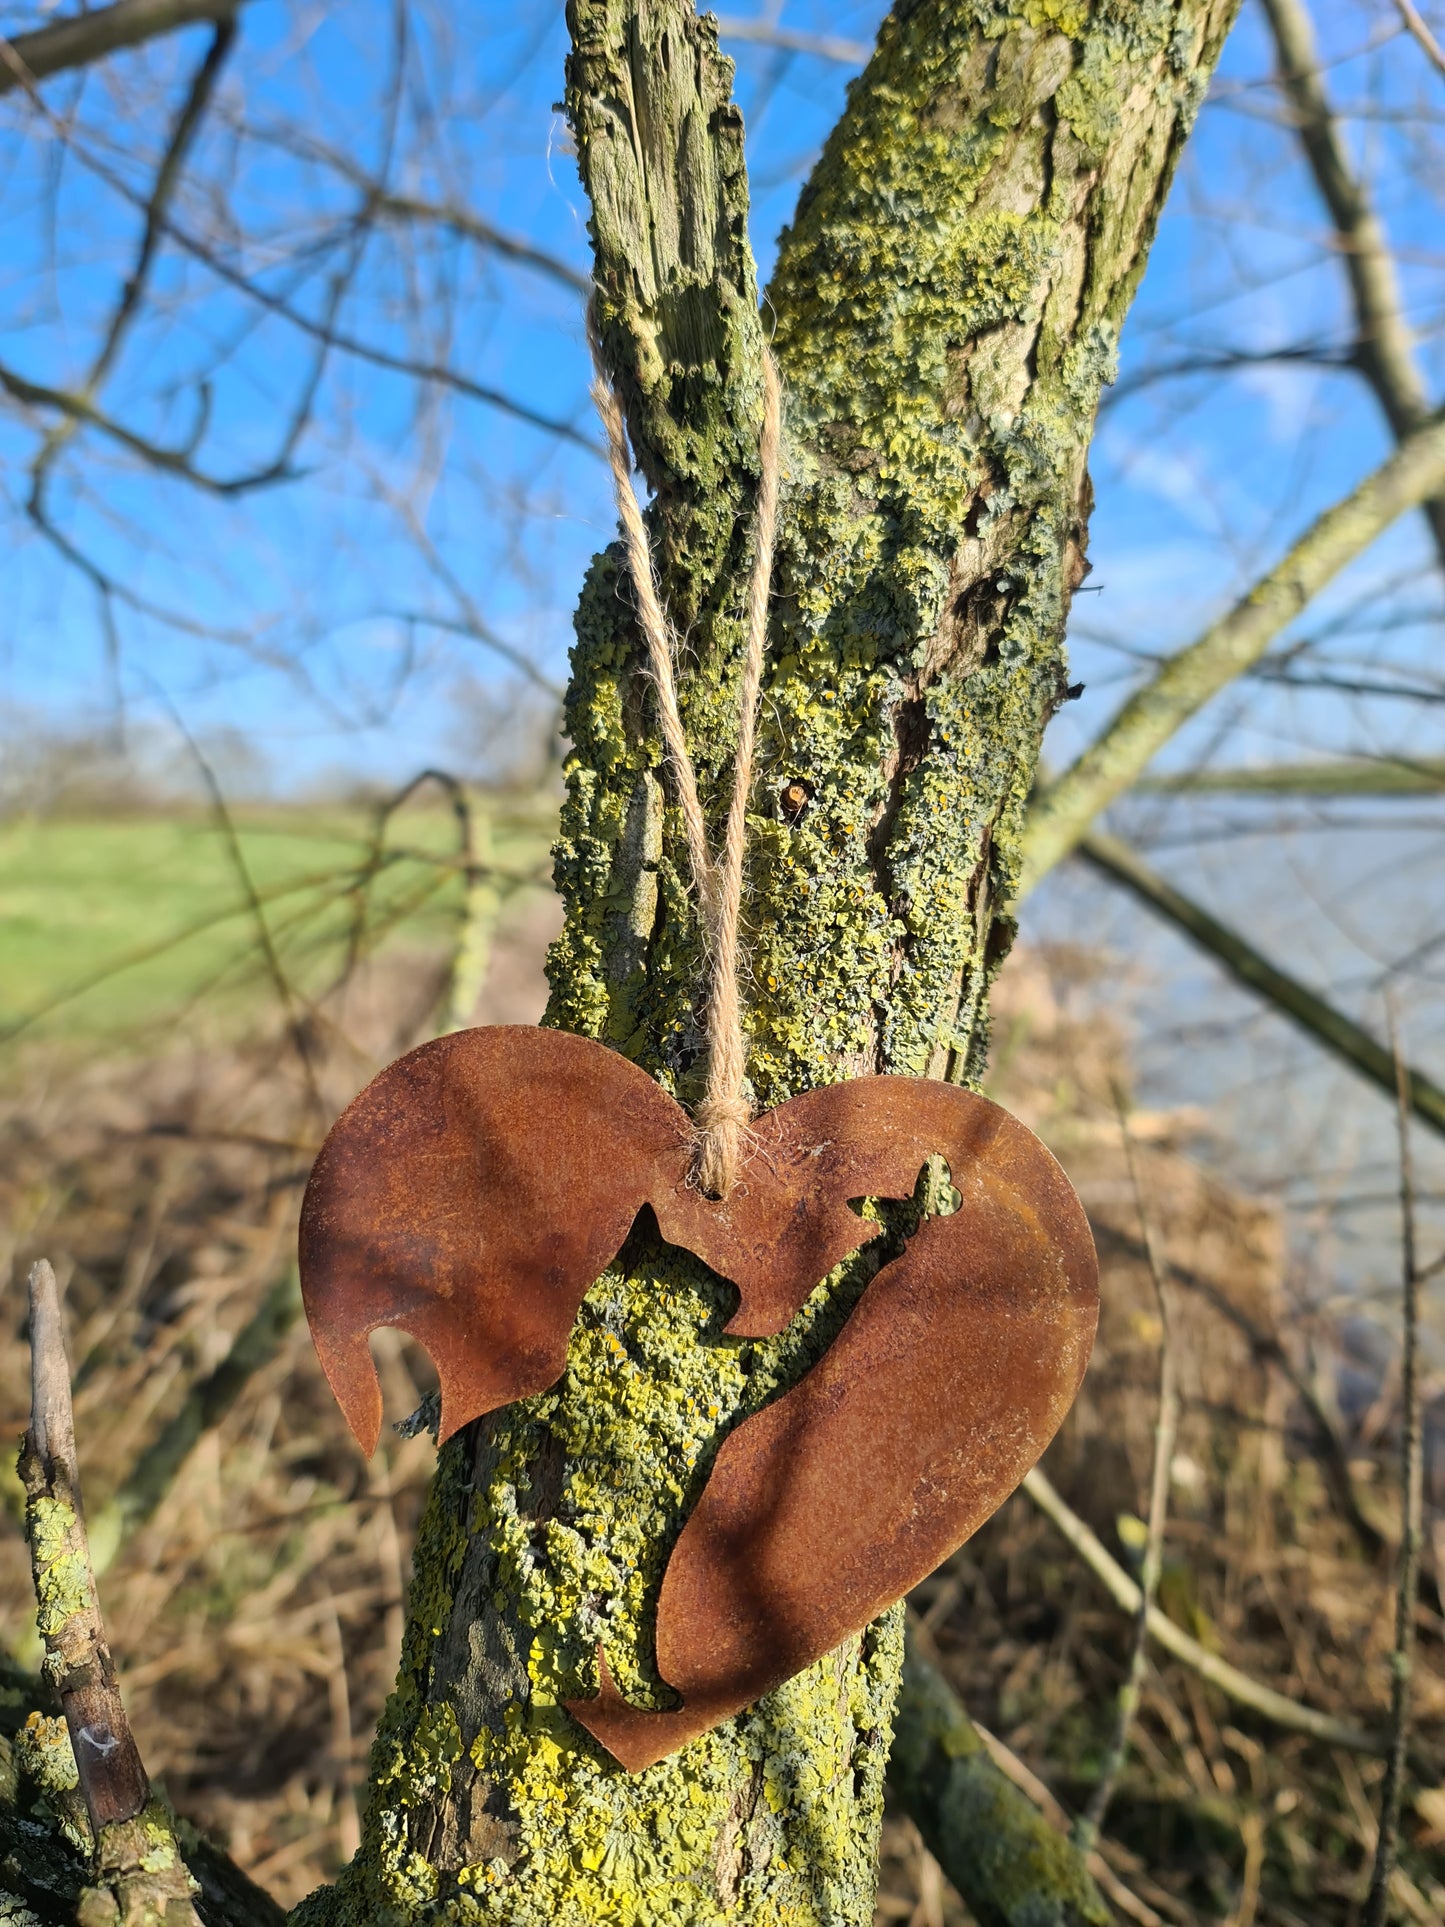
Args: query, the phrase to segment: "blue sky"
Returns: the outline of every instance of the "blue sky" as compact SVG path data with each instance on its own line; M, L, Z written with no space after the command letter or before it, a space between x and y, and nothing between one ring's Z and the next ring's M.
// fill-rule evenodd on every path
M63 455L52 493L58 525L155 614L116 602L108 635L94 589L28 527L23 511L35 435L12 419L0 424L8 594L0 620L0 701L53 718L141 717L175 703L194 729L237 725L262 744L283 787L342 769L392 781L431 761L463 762L488 689L504 709L516 681L505 665L442 625L476 614L551 680L563 679L572 605L587 557L612 531L603 467L593 456L477 401L433 391L349 356L332 356L296 460L300 479L228 502L155 477L92 432ZM1145 656L1183 643L1389 447L1373 399L1349 373L1276 363L1129 390L1141 373L1189 356L1346 339L1343 283L1313 191L1280 127L1261 24L1247 7L1187 155L1123 346L1121 395L1106 408L1095 450L1094 574L1075 611L1075 672L1088 687L1050 732L1049 760L1060 763L1105 720ZM176 226L311 318L324 312L331 277L347 265L356 187L315 153L345 155L405 191L458 201L585 273L585 206L558 113L565 40L560 7L416 11L392 111L390 13L372 0L349 0L314 17L280 0L252 0L213 118L175 206ZM46 95L77 129L67 150L15 95L0 110L7 249L0 275L0 360L35 380L76 382L126 271L165 118L154 97L177 101L208 36L197 29ZM355 267L338 325L381 351L442 363L595 441L576 294L442 232L382 226ZM102 399L112 414L159 441L182 442L201 424L198 461L218 477L268 463L315 346L169 237L162 250L150 318L136 330ZM1370 111L1351 129L1371 167L1439 382L1439 206L1419 190L1420 157L1390 115L1441 113L1445 92L1376 8L1325 6L1332 88ZM763 274L819 142L839 110L850 67L735 39L754 188L753 236ZM1350 702L1251 686L1221 704L1170 753L1270 760L1320 749L1438 749L1419 705ZM1364 603L1370 618L1439 610L1419 517L1377 544L1309 621ZM787 0L782 26L867 41L881 9ZM1431 649L1429 622L1341 642L1408 665ZM216 214L215 182L224 181L244 239ZM164 615L219 633L197 637Z

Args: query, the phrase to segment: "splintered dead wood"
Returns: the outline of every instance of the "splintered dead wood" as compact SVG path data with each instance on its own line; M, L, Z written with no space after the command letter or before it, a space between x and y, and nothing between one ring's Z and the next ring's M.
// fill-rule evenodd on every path
M154 1799L125 1711L101 1613L84 1519L70 1381L57 1284L51 1264L41 1259L29 1273L32 1413L20 1460L41 1636L46 1650L45 1671L61 1702L93 1838L93 1870L98 1887L114 1899L116 1922L166 1918L167 1927L200 1927L190 1900L190 1882L164 1807Z

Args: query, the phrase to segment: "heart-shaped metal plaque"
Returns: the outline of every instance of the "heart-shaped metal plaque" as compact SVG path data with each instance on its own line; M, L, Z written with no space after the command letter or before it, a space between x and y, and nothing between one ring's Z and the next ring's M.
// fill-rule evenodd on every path
M746 1706L836 1646L933 1570L996 1510L1042 1453L1072 1403L1090 1354L1097 1317L1097 1260L1083 1208L1054 1158L1026 1127L986 1099L934 1080L862 1078L802 1094L756 1120L738 1183L727 1200L709 1200L691 1182L694 1135L685 1111L644 1072L595 1042L555 1031L501 1026L455 1034L415 1050L382 1073L339 1119L318 1157L302 1208L300 1253L303 1296L321 1363L354 1432L369 1453L380 1434L381 1395L367 1340L379 1325L397 1325L426 1346L440 1374L443 1439L473 1418L556 1383L581 1301L649 1204L665 1239L694 1253L741 1294L728 1334L758 1337L782 1332L824 1274L881 1230L849 1207L860 1198L911 1198L924 1162L944 1157L960 1202L953 1214L928 1218L869 1284L829 1350L792 1390L740 1424L727 1438L666 1566L656 1617L657 1670L683 1701L676 1711L639 1711L622 1700L599 1653L602 1693L569 1709L629 1771L649 1765Z

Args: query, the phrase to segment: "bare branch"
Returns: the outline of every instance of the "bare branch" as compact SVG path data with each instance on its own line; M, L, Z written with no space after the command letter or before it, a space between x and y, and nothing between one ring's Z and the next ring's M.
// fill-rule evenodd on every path
M1334 1499L1367 1557L1374 1560L1387 1544L1384 1534L1361 1510L1345 1444L1310 1377L1297 1366L1277 1334L1259 1325L1210 1279L1176 1262L1171 1265L1171 1276L1180 1287L1197 1294L1244 1336L1258 1362L1278 1371L1294 1393L1315 1434L1320 1467ZM1145 1245L1111 1226L1095 1226L1096 1241L1117 1248L1132 1259L1149 1261Z
M1249 672L1256 679L1286 687L1328 689L1343 693L1388 700L1401 700L1419 704L1445 704L1445 689L1427 689L1398 682L1385 682L1363 677L1350 677L1325 671L1301 673L1288 663L1276 663L1268 658Z
M1413 0L1396 0L1396 5L1406 29L1410 32L1441 76L1445 79L1445 48L1434 34Z
M242 0L116 0L114 5L63 19L6 42L9 57L0 66L0 95L54 74L93 63L107 56L194 23L230 21Z
M94 1842L93 1871L101 1888L108 1891L119 1920L164 1919L175 1927L201 1927L191 1901L191 1885L166 1811L151 1795L149 1782L125 1712L101 1614L83 1513L70 1384L57 1286L52 1267L42 1259L29 1276L32 1412L18 1467L26 1491L26 1522L38 1608L38 1627L46 1649L45 1671L59 1694Z
M151 467L225 498L290 480L294 476L286 454L263 469L233 477L216 477L196 468L187 450L155 443L107 415L84 393L54 388L35 382L0 364L0 387L25 406L43 408L59 413L78 426L90 426L139 457Z
M1068 1833L1070 1825L1068 1815L1052 1792L1031 1768L1000 1739L975 1719L970 1724L997 1767L1043 1814L1059 1830ZM1088 1853L1086 1867L1100 1888L1117 1910L1143 1927L1165 1927L1163 1919L1115 1875L1101 1852Z
M785 28L764 19L725 15L718 17L719 39L750 42L846 65L861 66L871 57L874 48L868 43L835 36L822 36Z
M1028 1919L1032 1912L1063 1927L1103 1927L1110 1920L1089 1866L1051 1814L1041 1815L1001 1771L950 1685L925 1654L917 1623L909 1623L894 1746L888 1768L889 1785L958 1892L989 1921ZM998 1870L1006 1865L1015 1905L1005 1917L997 1907ZM978 1813L990 1814L991 1828L979 1828Z
M165 704L185 740L212 801L213 810L224 841L231 866L248 907L265 965L286 1020L287 1029L302 1069L312 1107L319 1117L326 1118L327 1109L319 1087L317 1069L306 1019L310 1014L284 969L262 898L258 891L222 787L208 760L170 701Z
M1394 1055L1359 1025L1291 975L1270 963L1245 939L1161 878L1127 842L1095 831L1081 842L1078 853L1097 870L1125 887L1219 961L1239 981L1391 1097L1397 1088ZM1434 1131L1445 1137L1445 1092L1422 1072L1407 1067L1405 1074L1409 1109Z
M319 322L261 286L227 261L198 237L168 218L164 224L172 239L219 278L315 341L373 365L423 382L443 386L581 448L598 459L603 459L602 451L593 437L568 420L550 417L498 389L485 385L443 364L397 355L379 345L369 344L335 327L330 321ZM113 179L111 183L125 193L124 185Z
M1438 414L1402 440L1397 450L1347 497L1323 513L1274 568L1239 599L1231 611L1163 665L1151 680L1127 701L1096 740L1034 804L1024 833L1020 899L1082 840L1092 820L1137 781L1158 750L1214 696L1261 658L1270 644L1324 586L1399 517L1445 487L1445 414Z
M251 1380L278 1356L301 1311L298 1280L293 1270L271 1287L218 1366L191 1386L182 1405L133 1466L127 1477L94 1519L90 1532L95 1573L102 1576L128 1538L155 1516L201 1439L219 1426Z
M1297 796L1368 796L1431 795L1445 791L1445 759L1429 758L1406 760L1388 756L1361 758L1194 770L1141 779L1135 788L1147 794L1257 794Z
M162 213L159 224L178 247L208 268L219 279L327 349L335 349L377 367L453 391L575 445L599 460L606 459L596 440L569 420L551 417L505 393L473 379L441 363L421 361L360 340L336 328L334 314L319 321L295 308L283 297L261 286L167 213ZM36 107L71 154L122 199L143 212L148 203L113 166L78 140L36 97ZM0 60L14 55L10 43L0 40Z
M1205 1648L1156 1607L1149 1608L1148 1631L1157 1644L1232 1699L1287 1730L1300 1732L1349 1751L1383 1756L1388 1747L1387 1735L1353 1726L1255 1680ZM1022 1488L1056 1527L1121 1608L1132 1615L1139 1610L1142 1596L1139 1586L1117 1562L1087 1524L1069 1507L1038 1466L1025 1477Z
M197 68L178 115L155 178L145 213L141 239L136 260L85 386L89 392L99 387L113 364L129 324L137 311L161 237L163 218L179 182L185 159L209 108L226 59L236 39L238 29L232 16L219 20L209 46Z
M1401 1433L1402 1532L1397 1575L1396 1626L1392 1665L1390 1740L1370 1890L1364 1914L1364 1927L1386 1927L1388 1901L1399 1836L1401 1799L1406 1770L1417 1607L1423 1532L1424 1445L1419 1353L1421 1278L1418 1263L1414 1167L1410 1128L1410 1080L1401 1049L1394 1008L1389 1009L1390 1036L1396 1079L1402 1278Z
M588 277L553 255L500 228L465 206L374 188L370 202L378 214L398 219L421 221L448 228L501 257L545 275L586 298L592 286Z
M1133 371L1121 378L1101 396L1100 414L1107 412L1135 394L1162 383L1208 375L1228 374L1251 368L1275 365L1291 365L1314 368L1348 369L1353 366L1353 354L1321 343L1305 343L1260 350L1201 350Z
M1134 1137L1122 1091L1115 1092L1125 1156L1160 1322L1159 1372L1156 1423L1145 1544L1140 1573L1140 1595L1124 1677L1117 1696L1115 1727L1093 1792L1074 1829L1074 1840L1084 1853L1094 1849L1103 1827L1118 1779L1128 1756L1131 1731L1139 1704L1147 1653L1149 1621L1163 1567L1163 1544L1179 1415L1179 1392L1162 1263L1157 1247L1152 1219L1146 1205Z
M245 631L199 622L181 611L145 597L114 578L50 521L42 505L32 498L26 509L42 537L89 581L98 595L112 660L119 660L112 605L118 602L180 633L201 639L245 647L253 640Z
M480 619L480 614L470 597L463 597L464 617L456 618L425 611L390 610L378 612L384 617L404 624L433 629L467 638L499 656L534 686L560 704L565 696L564 687L546 675L522 650L499 635ZM460 595L461 591L454 579L449 585ZM435 550L427 559L435 561Z
M396 192L374 177L351 156L302 134L267 129L264 137L293 154L328 167L362 191L366 207L378 215L404 221L416 221L446 227L496 255L547 276L573 292L586 296L592 287L589 276L522 236L501 228L464 204Z
M0 1031L0 1045L7 1044L48 1017L95 990L122 972L164 956L193 938L243 916L254 917L253 904L248 900L227 905L190 922L163 937L120 953L26 1012ZM328 890L334 893L327 903L349 896L365 873L363 868L338 871L334 869L310 873L264 890L257 889L255 896L264 906ZM423 854L429 863L443 861L432 854L392 850L385 857L389 864ZM505 876L507 882L541 882L541 877Z
M1288 99L1299 138L1319 190L1335 224L1352 291L1356 317L1355 361L1377 398L1398 439L1419 427L1430 413L1430 403L1415 360L1413 339L1404 315L1400 284L1386 236L1365 185L1355 172L1323 84L1320 56L1306 0L1263 0L1278 54L1279 82ZM1425 505L1440 558L1445 563L1445 499L1445 494Z

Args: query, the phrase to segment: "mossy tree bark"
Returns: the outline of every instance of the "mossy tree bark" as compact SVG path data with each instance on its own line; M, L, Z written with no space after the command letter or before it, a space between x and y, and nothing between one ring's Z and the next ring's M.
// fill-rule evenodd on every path
M899 0L804 194L764 308L787 383L786 484L748 872L750 1078L760 1107L816 1084L875 1070L976 1080L985 1064L987 987L1008 945L1020 830L1044 726L1064 694L1063 617L1084 568L1088 437L1172 170L1238 0ZM644 1774L627 1777L565 1716L560 1702L595 1690L599 1638L622 1690L641 1704L667 1704L651 1664L649 1615L669 1548L723 1435L817 1357L867 1279L859 1264L824 1282L783 1340L724 1340L731 1290L642 1224L584 1306L562 1384L471 1429L445 1448L419 1544L402 1674L376 1743L363 1849L340 1883L299 1910L306 1925L421 1921L863 1924L871 1919L877 1834L903 1646L897 1612L733 1722ZM719 816L730 769L761 398L761 324L748 238L743 132L714 30L685 0L571 0L567 103L592 212L602 336L648 485L660 581L685 648L681 697L706 804ZM580 601L569 710L572 751L556 872L568 917L550 960L550 1022L606 1040L690 1101L701 1083L699 931L620 550L596 558Z

